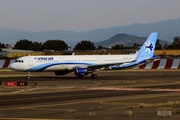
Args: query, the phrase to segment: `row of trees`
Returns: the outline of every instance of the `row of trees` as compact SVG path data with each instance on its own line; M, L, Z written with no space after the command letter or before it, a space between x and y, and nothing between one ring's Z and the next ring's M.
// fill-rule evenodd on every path
M43 43L35 42L29 41L31 40L23 39L25 40L20 40L15 44L14 49L30 50L38 51L49 50L59 51L62 50L68 50L68 45L62 40L47 40L47 41ZM74 47L74 50L95 50L96 48L93 42L85 40L84 40L80 42Z
M55 51L60 50L65 50L69 47L68 46L64 41L60 40L49 40L43 43L43 44L40 42L41 43L37 42L33 42L29 40L25 39L23 40L21 40L17 41L17 42L14 47L14 49L30 50L39 51L46 50L44 49L57 50Z
M68 45L62 40L47 40L46 42L42 43L36 42L32 42L32 41L27 39L23 39L23 40L16 41L18 42L14 45L14 49L29 50L37 51L50 50L60 51L61 50L68 50ZM109 49L102 46L99 46L96 48L93 42L86 40L82 40L82 41L76 44L74 48L74 50L92 50L99 49L97 50L105 49ZM160 40L158 39L156 43L156 49L180 49L180 38L178 37L174 37L173 43L170 45L169 45L166 43L163 47L160 43ZM134 42L133 46L125 46L122 44L118 44L114 46L113 46L110 48L114 50L123 49L137 49L142 45L135 43ZM4 48L7 46L4 44L0 43L0 48Z

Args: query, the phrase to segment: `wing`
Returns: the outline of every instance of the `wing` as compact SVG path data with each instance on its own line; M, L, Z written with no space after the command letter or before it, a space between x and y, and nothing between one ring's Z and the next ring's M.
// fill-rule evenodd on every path
M111 69L108 67L113 66L120 66L121 64L133 62L136 60L132 60L134 61L122 62L112 63L100 64L90 65L89 64L88 69L93 70L103 68Z

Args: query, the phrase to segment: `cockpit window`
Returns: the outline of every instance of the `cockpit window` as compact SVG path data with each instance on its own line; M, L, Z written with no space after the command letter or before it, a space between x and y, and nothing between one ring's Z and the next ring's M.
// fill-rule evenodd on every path
M23 60L15 60L15 62L23 63Z

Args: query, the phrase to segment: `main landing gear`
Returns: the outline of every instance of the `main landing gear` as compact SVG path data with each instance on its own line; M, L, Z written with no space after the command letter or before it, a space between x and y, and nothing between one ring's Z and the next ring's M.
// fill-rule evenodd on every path
M99 76L95 73L92 73L91 76L92 79L97 79L98 77ZM81 78L85 77L83 76L85 75L79 75L76 77Z
M98 75L96 73L92 73L91 76L91 78L96 79L97 79Z

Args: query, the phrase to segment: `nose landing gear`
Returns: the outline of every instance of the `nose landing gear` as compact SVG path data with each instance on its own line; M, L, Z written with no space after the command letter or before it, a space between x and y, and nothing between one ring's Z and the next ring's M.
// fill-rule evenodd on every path
M28 70L27 74L26 79L30 79L30 72Z

